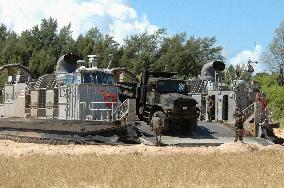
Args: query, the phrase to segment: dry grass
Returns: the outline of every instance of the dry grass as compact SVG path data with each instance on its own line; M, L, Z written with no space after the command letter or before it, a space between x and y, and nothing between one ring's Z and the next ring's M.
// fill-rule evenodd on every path
M153 155L147 156L139 154L119 155L106 155L86 154L77 156L75 155L24 155L20 157L10 157L0 156L0 187L233 187L282 187L284 184L284 152L280 150L259 150L256 151L240 153L222 153L218 152L206 154L182 154L164 155Z

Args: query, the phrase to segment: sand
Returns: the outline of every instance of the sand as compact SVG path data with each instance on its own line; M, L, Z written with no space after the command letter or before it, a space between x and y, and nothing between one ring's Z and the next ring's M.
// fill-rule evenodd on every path
M75 155L89 154L100 155L126 155L130 154L141 155L160 155L183 154L187 155L192 154L211 154L216 152L223 153L234 153L251 152L263 150L280 150L284 152L284 146L278 145L263 146L256 144L229 143L218 146L214 146L206 147L203 146L199 147L165 147L147 146L142 144L138 145L124 146L97 145L51 145L45 144L23 143L18 143L13 141L7 140L0 140L0 154L9 157L20 157L24 155L32 155L36 154L43 155L68 155L66 156Z
M284 138L284 129L278 128L274 128L273 131L274 133L277 137Z

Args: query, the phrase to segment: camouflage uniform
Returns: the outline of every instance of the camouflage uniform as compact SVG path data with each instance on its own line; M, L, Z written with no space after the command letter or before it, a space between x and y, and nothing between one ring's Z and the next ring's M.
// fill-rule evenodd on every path
M237 108L234 114L235 120L236 118L235 127L235 138L234 142L237 142L239 139L243 144L243 137L244 131L243 126L244 126L243 124L245 120L244 113L243 115L242 111L240 107L238 108Z
M158 111L154 113L151 121L153 127L152 127L155 134L156 140L157 145L161 145L161 136L162 130L164 127L165 120L164 117L165 119L165 114L163 112L159 111Z
M211 99L209 99L208 108L208 113L207 111L208 115L208 121L211 122L212 122L214 110L214 101Z
M268 138L269 123L270 122L266 119L265 118L263 122L262 120L259 124L260 128L259 126L260 130L259 129L260 132L260 137L264 138Z

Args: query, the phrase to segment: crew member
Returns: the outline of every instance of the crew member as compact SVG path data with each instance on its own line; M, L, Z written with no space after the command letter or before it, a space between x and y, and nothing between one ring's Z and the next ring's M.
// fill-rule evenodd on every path
M212 122L214 115L214 102L211 97L209 97L208 106L208 113L207 111L208 117L208 121L211 122Z
M237 142L239 139L243 144L243 138L244 130L243 126L244 126L243 124L245 120L245 119L244 115L240 106L235 110L234 116L236 120L235 125L235 138L234 142Z
M259 126L260 130L259 129L260 133L260 137L265 138L267 139L268 137L268 132L267 132L269 128L269 123L268 119L263 119L265 120L261 120L259 124L260 128Z

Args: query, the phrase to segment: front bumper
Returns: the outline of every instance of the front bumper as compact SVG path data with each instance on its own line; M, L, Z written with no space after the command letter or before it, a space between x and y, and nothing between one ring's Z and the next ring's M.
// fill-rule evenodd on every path
M197 119L199 116L199 114L185 114L181 113L179 114L168 114L168 119L171 120L188 120Z

